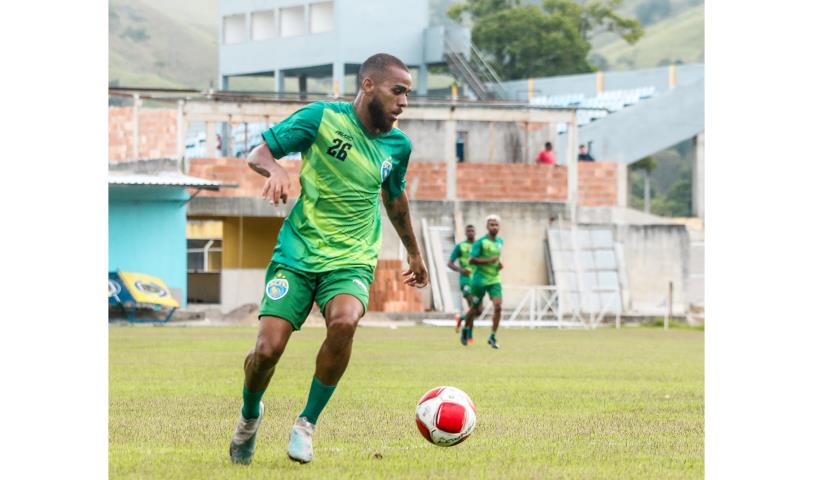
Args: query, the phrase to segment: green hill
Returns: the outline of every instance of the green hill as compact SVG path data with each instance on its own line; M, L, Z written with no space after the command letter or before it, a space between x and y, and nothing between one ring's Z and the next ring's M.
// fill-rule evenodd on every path
M653 67L673 63L702 63L704 59L704 4L688 7L676 16L666 18L646 27L646 34L634 45L628 45L621 38L591 50L591 61L596 65L606 70L622 70Z
M204 89L217 84L219 0L199 0L192 2L181 0L109 0L109 83L125 86L187 88ZM646 35L635 45L631 47L614 35L602 34L593 39L593 48L590 59L596 65L605 70L644 68L679 61L686 63L703 61L703 34L704 16L702 0L626 0L619 9L623 15L636 16L646 25ZM273 81L269 78L234 78L229 87L236 90L256 90L273 89ZM430 0L431 16L444 15L452 0ZM309 79L309 91L327 91L330 87L330 80ZM448 85L450 79L444 76L430 75L430 89ZM297 90L296 79L286 79L286 90Z
M167 0L160 2L156 0L110 0L109 5L109 83L129 86L178 88L183 87L204 88L217 83L217 0L186 2Z

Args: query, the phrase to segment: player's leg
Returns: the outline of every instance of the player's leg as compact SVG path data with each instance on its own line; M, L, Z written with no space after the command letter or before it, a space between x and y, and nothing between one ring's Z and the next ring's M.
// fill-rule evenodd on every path
M473 329L474 319L482 313L482 300L485 293L484 287L477 285L470 285L471 299L471 306L468 311L465 318L465 326L462 331L460 341L464 346L473 341Z
M496 284L489 286L489 295L492 301L493 308L492 323L492 331L489 337L488 343L495 349L499 348L496 338L496 333L498 329L501 318L502 310L502 293L500 284Z
M471 297L470 286L467 280L467 277L461 277L460 281L460 285L462 298L466 303L461 302L461 312L456 315L455 333L459 333L462 321L465 319L466 314L471 307Z
M291 270L286 267L272 263L268 268L266 276L266 290L260 305L259 318L260 326L254 348L249 352L244 361L243 403L237 425L231 441L229 451L233 463L250 464L255 449L257 432L259 428L263 413L262 398L274 373L276 365L284 351L293 330L299 329L307 316L313 301L313 289L307 274Z
M357 326L366 309L369 285L372 281L372 272L364 269L344 269L321 275L316 296L326 321L327 333L316 359L316 368L305 407L296 420L289 439L288 454L291 459L303 463L310 462L313 457L312 438L318 418L330 399L350 360L354 335Z

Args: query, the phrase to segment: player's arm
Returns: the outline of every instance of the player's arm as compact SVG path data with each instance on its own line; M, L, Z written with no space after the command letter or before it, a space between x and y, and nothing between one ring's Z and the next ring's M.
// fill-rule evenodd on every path
M455 245L455 246L447 263L447 266L452 270L459 273L463 274L468 275L468 271L462 268L455 264L455 260L457 260L460 256L460 244Z
M406 277L404 283L407 285L422 288L428 284L428 274L422 258L412 226L407 196L403 190L395 199L391 198L387 190L383 188L382 193L382 199L389 218L407 252L407 257L409 269L401 273Z
M482 243L478 240L472 247L469 259L469 263L473 265L482 265L490 263L494 263L499 261L499 257L480 257L482 250Z
M266 142L264 141L251 151L248 157L248 164L250 168L261 175L268 177L262 189L261 194L264 198L276 205L280 199L283 203L287 203L288 196L290 191L290 180L287 172L274 158Z

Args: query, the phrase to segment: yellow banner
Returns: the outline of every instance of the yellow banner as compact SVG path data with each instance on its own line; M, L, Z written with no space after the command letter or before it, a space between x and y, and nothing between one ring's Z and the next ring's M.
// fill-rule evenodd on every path
M119 275L132 295L134 300L139 303L147 303L158 304L170 307L180 307L179 303L173 298L169 289L166 285L160 278L144 274L131 272L119 272Z

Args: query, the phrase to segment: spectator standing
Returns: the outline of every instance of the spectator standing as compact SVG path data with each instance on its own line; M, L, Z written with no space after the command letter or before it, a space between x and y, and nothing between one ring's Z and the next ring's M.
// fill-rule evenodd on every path
M586 146L582 144L579 147L578 161L590 161L590 162L594 161L594 159L590 154Z
M540 150L536 157L537 164L556 164L555 156L553 152L553 147L551 142L546 142L543 150Z

